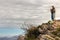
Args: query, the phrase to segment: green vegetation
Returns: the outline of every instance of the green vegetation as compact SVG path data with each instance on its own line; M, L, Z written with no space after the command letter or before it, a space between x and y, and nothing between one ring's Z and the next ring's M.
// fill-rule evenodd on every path
M52 34L57 36L60 37L60 28L57 28L56 31L53 31Z
M37 27L33 27L28 30L27 31L26 37L27 36L26 40L34 40L39 36L40 32L39 32Z

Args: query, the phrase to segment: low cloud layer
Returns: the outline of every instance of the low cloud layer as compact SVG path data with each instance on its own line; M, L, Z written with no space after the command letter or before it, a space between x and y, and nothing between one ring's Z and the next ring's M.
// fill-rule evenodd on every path
M50 20L50 11L49 13L51 5L55 5L57 9L57 11L59 6L60 8L59 4L59 0L58 1L56 0L51 1L53 0L0 0L0 27L6 27L6 26L10 27L10 25L15 26L20 25L20 24L25 22L34 24L35 23L39 23L39 24L48 20ZM56 16L59 17L59 14L58 16L59 12L59 10L58 13ZM57 4L58 4L58 5L57 6ZM47 17L47 18L46 19L46 17Z

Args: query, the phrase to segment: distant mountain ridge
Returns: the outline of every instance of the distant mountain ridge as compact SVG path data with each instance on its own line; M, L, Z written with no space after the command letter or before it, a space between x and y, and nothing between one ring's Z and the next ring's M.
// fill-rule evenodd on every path
M12 37L0 37L0 40L17 40L18 36L14 36Z

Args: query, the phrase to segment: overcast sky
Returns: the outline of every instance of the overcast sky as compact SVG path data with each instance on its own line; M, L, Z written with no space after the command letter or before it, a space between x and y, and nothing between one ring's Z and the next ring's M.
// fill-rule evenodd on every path
M56 8L56 19L60 19L60 11L59 13L60 9L60 0L0 0L0 28L19 28L19 26L25 22L28 23L35 24L39 24L44 22L48 22L46 21L51 20L50 16L51 14L50 13L50 9L53 4Z
M7 24L5 23L9 24L7 23L13 23L11 22L15 23L22 22L22 19L24 21L28 19L32 19L33 21L33 19L38 20L42 20L42 21L46 20L50 20L50 12L49 11L51 10L49 10L52 4L53 5L56 7L60 7L59 5L59 3L60 5L59 0L58 1L56 0L0 0L0 24L5 24L3 23ZM56 17L59 17L59 11L57 15ZM46 19L46 17L47 17L47 18Z

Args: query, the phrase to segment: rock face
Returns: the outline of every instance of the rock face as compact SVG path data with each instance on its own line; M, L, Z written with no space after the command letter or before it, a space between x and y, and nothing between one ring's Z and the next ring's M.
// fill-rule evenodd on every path
M49 21L48 23L43 23L43 24L36 27L32 27L29 29L28 30L26 36L24 38L23 36L18 38L18 40L60 40L60 21L58 20L54 20L56 21L51 22L53 21Z
M55 20L53 23L50 23L50 22L47 24L46 23L42 25L42 26L44 30L42 30L42 31L45 31L45 32L42 32L46 34L40 34L40 36L39 36L39 40L60 40L60 30L59 30L60 29L60 21L59 20ZM41 28L40 28L40 32L41 32ZM53 34L51 32L53 32ZM58 34L59 36L57 36ZM44 26L46 26L44 27ZM47 30L45 31L45 30ZM47 31L47 32L46 31ZM46 32L46 33L45 32Z
M47 35L40 35L40 36L39 40L55 40L55 39L51 37L52 36L45 34Z

